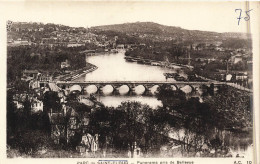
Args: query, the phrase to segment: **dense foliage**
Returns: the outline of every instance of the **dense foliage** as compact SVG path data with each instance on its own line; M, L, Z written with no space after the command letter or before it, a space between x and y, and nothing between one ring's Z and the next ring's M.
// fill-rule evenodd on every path
M246 146L252 143L252 133L250 133L252 126L252 112L251 99L250 95L228 88L221 88L212 96L203 97L204 103L195 97L189 97L180 90L173 90L166 85L159 88L157 96L164 106L152 109L147 105L142 104L138 102L124 102L116 108L111 107L109 108L102 105L91 111L88 134L99 134L99 146L102 151L109 151L107 153L130 152L133 157L136 146L140 147L144 156L150 156L160 153L162 146L172 143L177 145L181 145L181 153L185 156L194 156L194 153L201 151L203 144L206 143L213 149L225 149L239 145ZM12 92L8 92L7 107L7 140L8 145L21 151L29 154L38 151L37 147L47 147L52 148L52 141L50 138L50 128L46 108L52 108L61 111L57 95L53 92L46 92L44 99L44 113L30 114L30 102L26 100L22 109L18 110L12 101ZM90 112L90 108L72 99L66 104L76 110L79 114L86 111ZM71 139L71 148L75 148L79 143L81 138L80 133ZM34 140L30 141L28 137L35 135ZM220 134L225 133L225 138ZM172 139L169 134L174 135Z
M28 70L33 69L40 71L48 72L52 73L61 71L61 67L60 64L67 59L70 64L71 67L69 69L75 70L76 69L82 68L86 66L85 57L85 55L80 53L79 52L89 47L69 48L60 48L58 47L51 49L40 47L41 46L37 47L19 46L21 47L12 47L8 48L7 52L8 56L7 61L7 80L13 82L16 78L20 79L22 71L26 69Z

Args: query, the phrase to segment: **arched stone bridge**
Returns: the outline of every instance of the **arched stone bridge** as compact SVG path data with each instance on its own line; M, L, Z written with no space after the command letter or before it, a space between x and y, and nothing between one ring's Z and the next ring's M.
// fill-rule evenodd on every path
M83 82L69 81L68 82L64 81L57 81L56 84L61 88L69 88L75 85L79 85L83 91L89 86L95 86L97 90L97 92L101 90L102 90L103 87L108 86L112 86L113 88L113 92L118 91L120 87L125 86L127 86L129 90L129 94L131 92L135 92L135 88L139 86L143 86L145 90L145 93L150 92L151 92L151 90L154 86L161 87L162 85L166 85L171 86L174 90L182 89L186 88L192 92L207 88L210 88L210 86L215 86L212 89L216 88L217 86L221 86L226 84L222 82L189 82L169 81L87 81Z

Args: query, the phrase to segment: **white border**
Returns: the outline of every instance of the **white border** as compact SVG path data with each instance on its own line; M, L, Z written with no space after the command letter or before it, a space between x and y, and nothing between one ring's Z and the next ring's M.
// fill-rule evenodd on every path
M61 159L21 159L23 158L7 159L6 156L6 37L6 23L7 19L4 15L0 15L0 56L1 74L0 78L1 82L0 89L0 102L1 106L0 113L0 129L1 127L0 134L1 137L0 142L0 163L14 163L18 164L37 163L44 163L48 162L55 163L66 163L75 164L79 161L91 161L97 163L98 159L91 158L93 159L76 158L70 159L71 158ZM260 89L259 82L260 72L259 63L259 52L260 46L259 42L260 32L259 34L260 26L259 18L260 14L260 1L256 2L250 2L250 7L255 6L251 18L251 31L253 35L253 52L254 56L253 58L253 62L254 98L254 132L255 136L254 140L254 144L256 152L254 158L254 163L260 163L259 158L259 152L260 148L259 143L260 143L259 128L259 120L260 116L259 109L259 99L260 101L259 93ZM177 164L177 161L194 161L194 163L204 163L219 164L225 163L232 164L236 161L240 161L244 164L247 164L246 159L240 158L198 158L149 158L143 159L124 159L129 161L129 163L135 163L138 161L169 161L167 162L173 161ZM27 1L21 0L10 0L15 2L20 1L25 2ZM4 5L1 3L0 1L0 5ZM50 0L44 0L47 1L52 1ZM63 1L61 0L55 0L58 1ZM145 0L143 1L149 1ZM154 1L160 1L156 0Z

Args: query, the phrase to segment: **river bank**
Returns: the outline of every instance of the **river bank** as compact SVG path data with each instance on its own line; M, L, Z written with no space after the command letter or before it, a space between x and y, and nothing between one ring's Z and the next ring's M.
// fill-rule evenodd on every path
M74 80L80 77L97 69L98 67L90 63L86 63L86 66L80 69L71 71L70 72L68 71L64 74L60 76L56 77L56 81L57 80L61 81Z

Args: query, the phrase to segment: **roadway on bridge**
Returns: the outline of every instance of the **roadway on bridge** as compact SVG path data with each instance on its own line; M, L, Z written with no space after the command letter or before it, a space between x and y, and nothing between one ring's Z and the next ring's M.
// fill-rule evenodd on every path
M72 81L58 81L55 83L60 84L214 84L218 85L227 84L223 82L210 81L206 82L193 82L177 81L86 81L82 82Z

